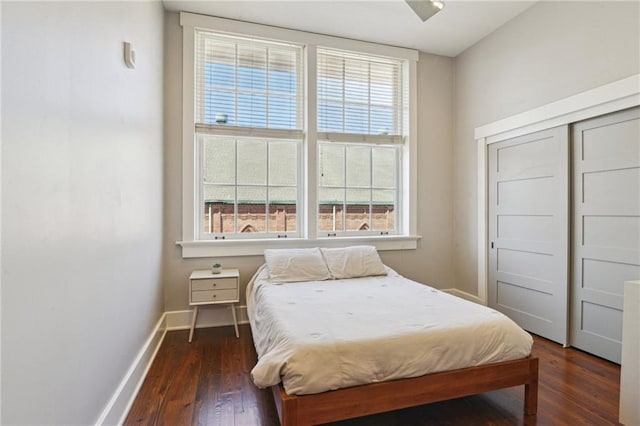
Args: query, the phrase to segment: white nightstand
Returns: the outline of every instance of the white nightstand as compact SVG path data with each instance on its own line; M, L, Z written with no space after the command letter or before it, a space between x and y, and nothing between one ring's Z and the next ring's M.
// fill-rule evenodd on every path
M193 335L198 313L199 306L205 305L228 304L231 308L235 330L236 337L239 337L236 313L234 304L239 302L239 271L236 269L223 269L221 273L214 274L209 270L197 270L192 272L189 279L189 306L195 306L189 337L191 343Z

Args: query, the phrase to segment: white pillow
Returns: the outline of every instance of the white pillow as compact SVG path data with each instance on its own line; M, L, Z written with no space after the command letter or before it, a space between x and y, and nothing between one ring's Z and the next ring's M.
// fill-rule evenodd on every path
M318 281L331 279L331 275L324 261L322 254L318 248L311 248L307 249L266 249L264 254L271 281L277 283L311 281Z
M343 248L322 248L322 253L331 274L336 279L351 278L382 275L387 275L386 269L381 261L376 249L374 246L354 246Z

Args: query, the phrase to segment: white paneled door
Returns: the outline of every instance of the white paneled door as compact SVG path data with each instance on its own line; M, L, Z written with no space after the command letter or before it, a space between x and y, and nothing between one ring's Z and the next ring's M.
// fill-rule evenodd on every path
M624 111L576 123L572 129L573 152L573 239L572 256L573 260L571 298L571 345L620 364L621 354L623 291L624 281L640 279L640 108Z
M506 314L526 330L563 344L567 344L568 268L568 226L569 193L568 126L561 126L489 145L489 249L489 273L488 300L490 306Z

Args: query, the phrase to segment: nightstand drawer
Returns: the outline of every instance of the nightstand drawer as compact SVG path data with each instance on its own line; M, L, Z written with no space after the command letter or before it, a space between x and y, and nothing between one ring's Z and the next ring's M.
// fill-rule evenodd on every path
M207 291L192 291L191 296L191 303L210 302L218 302L233 301L237 300L237 289L227 289Z
M214 279L200 279L192 281L192 290L195 291L208 290L229 289L233 289L237 288L237 278L216 278Z

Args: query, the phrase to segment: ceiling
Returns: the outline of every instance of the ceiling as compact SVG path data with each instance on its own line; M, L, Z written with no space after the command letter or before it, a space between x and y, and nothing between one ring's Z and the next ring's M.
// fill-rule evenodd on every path
M189 0L162 0L166 9L172 11L183 11L233 19L374 42L417 49L425 52L454 57L532 5L536 1L471 1L445 0L445 6L443 10L425 22L421 21L403 0L350 0L346 1L326 0L307 1L303 0L274 1L240 0L193 1Z

